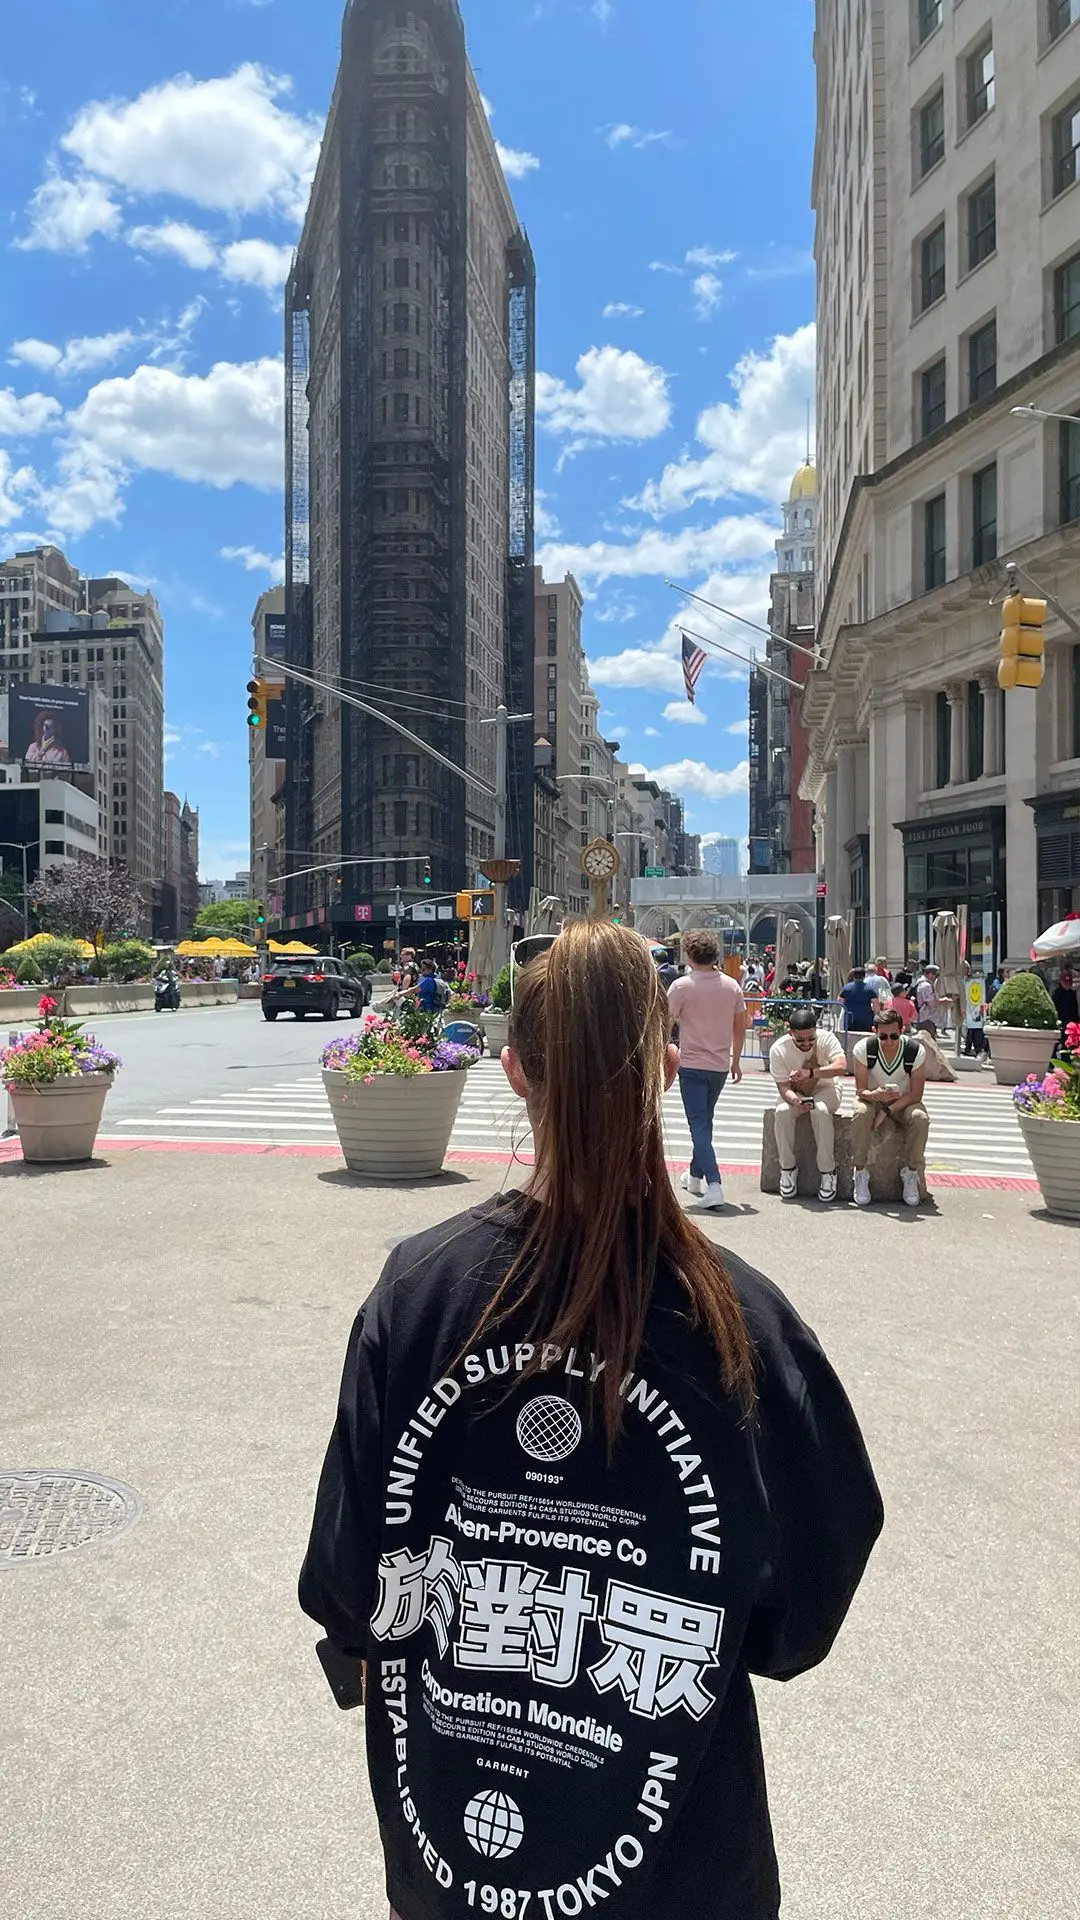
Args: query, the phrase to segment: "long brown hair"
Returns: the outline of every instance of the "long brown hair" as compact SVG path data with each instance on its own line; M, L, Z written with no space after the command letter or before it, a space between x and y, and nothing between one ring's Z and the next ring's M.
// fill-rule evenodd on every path
M530 1209L523 1245L475 1331L478 1336L513 1309L548 1343L589 1348L606 1365L600 1378L608 1446L613 1449L622 1425L622 1382L639 1357L656 1274L661 1267L677 1274L685 1291L691 1322L705 1329L717 1351L722 1383L749 1408L754 1400L752 1350L737 1295L716 1248L685 1215L672 1189L665 1160L662 1113L670 1022L667 998L645 941L628 930L598 921L573 924L518 976L509 1037L532 1090L538 1205Z

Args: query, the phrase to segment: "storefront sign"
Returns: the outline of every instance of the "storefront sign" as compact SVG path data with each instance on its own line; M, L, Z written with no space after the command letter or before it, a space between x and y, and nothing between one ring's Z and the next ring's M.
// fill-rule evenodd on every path
M995 809L984 815L954 816L947 819L916 822L898 823L898 830L902 833L906 850L921 845L939 844L979 838L999 839L1004 837L1004 809Z

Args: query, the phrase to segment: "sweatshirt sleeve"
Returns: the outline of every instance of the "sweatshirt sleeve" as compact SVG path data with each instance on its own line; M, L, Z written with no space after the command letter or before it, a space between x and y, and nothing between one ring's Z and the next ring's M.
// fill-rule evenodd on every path
M746 1630L745 1653L750 1672L779 1680L790 1679L826 1658L846 1615L884 1520L882 1500L853 1410L838 1379L812 1333L784 1300L782 1322L761 1353L756 1449L772 1523L771 1559Z
M380 1546L383 1485L383 1420L386 1372L386 1289L380 1285L357 1316L348 1341L336 1418L322 1468L309 1544L299 1579L299 1599L302 1609L324 1627L331 1641L344 1651L364 1657L368 1650L368 1626L374 1606Z

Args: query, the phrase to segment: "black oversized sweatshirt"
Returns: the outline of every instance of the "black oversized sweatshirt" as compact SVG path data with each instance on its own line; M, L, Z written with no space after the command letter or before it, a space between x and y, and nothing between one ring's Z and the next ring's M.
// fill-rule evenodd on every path
M852 1410L817 1341L777 1288L725 1254L755 1344L758 1406L749 1420L722 1392L714 1348L687 1323L685 1294L673 1276L658 1279L639 1363L624 1383L625 1431L610 1465L592 1388L597 1369L591 1353L542 1345L540 1373L526 1373L534 1351L508 1321L474 1344L468 1337L520 1244L524 1201L509 1195L398 1246L353 1327L300 1590L301 1603L340 1649L368 1659L367 1746L392 1904L404 1920L466 1920L471 1913L549 1920L601 1911L607 1920L774 1920L780 1897L750 1673L788 1679L824 1659L840 1627L882 1523L881 1501Z

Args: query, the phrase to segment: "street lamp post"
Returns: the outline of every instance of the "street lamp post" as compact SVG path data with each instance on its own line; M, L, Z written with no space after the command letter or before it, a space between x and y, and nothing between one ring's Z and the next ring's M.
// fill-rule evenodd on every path
M14 850L21 853L24 936L29 939L30 929L27 855L30 848L39 848L41 842L0 842L0 849Z
M1060 412L1038 408L1032 404L1017 405L1009 410L1011 415L1030 419L1054 420L1073 425L1080 426L1080 417Z

